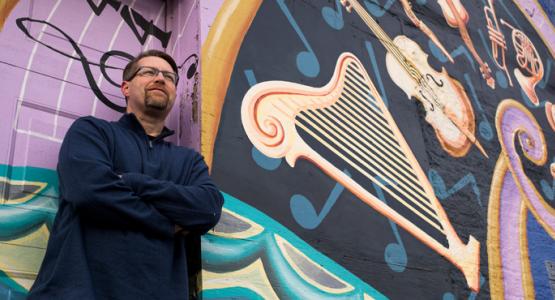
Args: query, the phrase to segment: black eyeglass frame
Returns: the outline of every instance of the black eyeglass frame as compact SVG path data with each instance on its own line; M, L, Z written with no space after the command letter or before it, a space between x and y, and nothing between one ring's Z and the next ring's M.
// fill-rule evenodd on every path
M153 70L155 72L153 76L154 77L155 77L160 73L162 73L163 76L166 81L166 79L165 74L171 74L175 75L175 82L173 82L173 83L176 87L179 81L179 75L176 73L169 71L163 71L155 67L147 66L139 66L135 72L131 75L129 79L125 80L128 81L130 81L138 75L139 71L146 68ZM170 82L172 81L170 80L169 80Z

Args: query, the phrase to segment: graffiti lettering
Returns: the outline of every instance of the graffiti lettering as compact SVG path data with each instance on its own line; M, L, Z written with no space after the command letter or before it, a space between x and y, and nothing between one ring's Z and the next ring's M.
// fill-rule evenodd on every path
M87 2L90 6L94 13L98 16L102 13L106 5L110 5L112 7L117 11L118 11L121 5L121 1L111 0L103 0L97 5L91 0L87 0Z
M121 16L132 31L140 43L144 45L148 36L151 35L157 38L162 44L163 48L167 47L172 31L167 32L154 25L153 20L148 21L138 12L127 5L121 6L121 2L116 0L103 0L97 5L91 0L87 0L87 2L95 14L98 16L102 13L107 5L110 5L114 10L119 11ZM140 33L139 27L144 33Z

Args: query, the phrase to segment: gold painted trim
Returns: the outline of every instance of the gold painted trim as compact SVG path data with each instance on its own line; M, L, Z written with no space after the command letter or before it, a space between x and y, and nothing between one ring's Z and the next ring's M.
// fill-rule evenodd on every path
M0 31L2 31L4 25L11 12L15 6L16 6L19 1L20 0L0 0Z
M219 126L220 118L231 75L241 44L263 0L227 0L222 4L209 32L201 52L201 69L202 79L201 84L202 98L201 109L202 113L201 122L201 152L209 168L212 169L214 145Z
M502 260L499 252L500 246L500 236L499 219L501 191L502 185L508 169L504 155L500 155L496 164L493 174L488 207L487 230L487 239L486 243L488 255L488 267L490 290L490 296L494 299L504 300L504 293L502 267Z
M528 210L526 201L522 201L521 204L519 222L520 227L519 229L520 239L519 244L520 248L521 270L522 270L521 279L523 291L526 299L535 299L535 293L531 269L530 261L529 257L527 231L527 214ZM526 198L525 196L521 198Z

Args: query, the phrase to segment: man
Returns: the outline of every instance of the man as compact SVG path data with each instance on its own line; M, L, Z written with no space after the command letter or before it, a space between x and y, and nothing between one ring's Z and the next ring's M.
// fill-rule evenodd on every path
M45 257L36 280L29 293L29 299L184 299L188 298L185 234L205 234L220 218L223 197L209 177L207 167L200 155L192 150L176 146L163 140L174 133L163 125L175 101L178 79L176 63L170 56L160 51L152 50L140 54L125 67L121 90L127 101L127 113L117 122L109 122L92 117L79 118L68 130L60 151L58 167L60 186L60 200L59 209L51 233Z

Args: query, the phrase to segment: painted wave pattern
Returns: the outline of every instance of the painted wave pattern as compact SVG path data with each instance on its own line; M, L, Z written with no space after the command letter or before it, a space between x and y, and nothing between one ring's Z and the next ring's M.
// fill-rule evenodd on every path
M386 299L386 297L339 265L310 246L282 225L263 213L228 194L224 193L225 203L224 212L218 225L202 238L203 276L203 299L227 298L232 297L254 299L292 299L301 297L309 299Z

